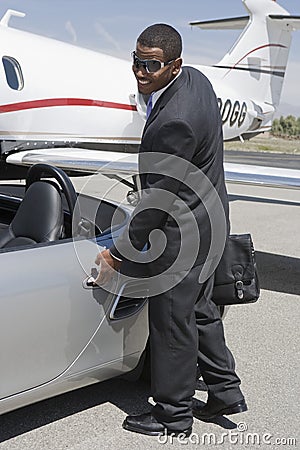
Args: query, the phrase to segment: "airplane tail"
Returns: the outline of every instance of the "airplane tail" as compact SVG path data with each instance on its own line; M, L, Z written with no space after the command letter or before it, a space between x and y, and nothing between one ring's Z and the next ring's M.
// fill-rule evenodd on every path
M291 32L300 28L300 16L292 16L274 0L243 0L244 6L251 15L247 16L202 22L193 22L189 24L205 29L245 29L231 49L215 67L220 69L220 77L233 87L242 86L244 91L253 99L254 107L261 118L271 117L279 103L288 59L291 40Z

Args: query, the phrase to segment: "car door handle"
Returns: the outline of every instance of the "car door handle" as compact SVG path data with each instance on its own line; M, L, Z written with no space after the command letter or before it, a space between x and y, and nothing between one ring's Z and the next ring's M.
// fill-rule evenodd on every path
M95 281L98 275L98 272L96 268L92 268L91 271L91 275L90 275L84 279L82 284L85 289L98 288L100 288L100 286L95 283Z

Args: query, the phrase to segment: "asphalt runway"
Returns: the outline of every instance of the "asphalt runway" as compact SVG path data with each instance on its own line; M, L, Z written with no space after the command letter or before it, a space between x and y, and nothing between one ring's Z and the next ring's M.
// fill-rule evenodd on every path
M225 162L232 163L248 164L262 166L274 167L278 167L290 169L300 169L300 154L288 154L280 153L262 152L230 150L225 150Z
M299 352L300 344L299 331L300 309L300 207L300 191L230 184L229 188L232 231L238 233L251 232L255 245L261 282L261 297L256 304L230 307L224 322L227 342L236 359L237 371L242 381L242 388L249 408L248 412L222 418L212 423L206 423L195 420L193 434L189 440L183 442L176 439L172 441L126 432L120 425L127 414L139 414L149 409L148 399L150 395L148 386L142 382L133 383L122 380L111 380L56 397L0 416L0 450L96 450L158 449L166 447L171 449L192 448L256 449L296 448L300 445L299 424ZM75 182L78 189L117 199L123 199L128 189L117 184L112 190L114 183L100 177L89 179L78 178ZM206 398L205 386L199 381L195 396L204 402Z

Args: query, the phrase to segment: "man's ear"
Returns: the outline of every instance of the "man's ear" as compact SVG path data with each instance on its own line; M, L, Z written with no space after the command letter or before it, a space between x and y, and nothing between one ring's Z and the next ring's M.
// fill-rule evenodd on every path
M182 58L177 58L173 63L173 68L172 73L175 75L177 75L179 72L182 65Z

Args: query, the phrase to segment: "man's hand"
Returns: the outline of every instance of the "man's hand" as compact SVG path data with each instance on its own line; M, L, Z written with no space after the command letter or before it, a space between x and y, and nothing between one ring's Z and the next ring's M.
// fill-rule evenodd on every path
M110 253L109 250L105 250L97 254L97 256L95 262L98 265L100 265L100 268L99 273L95 281L95 283L99 285L103 285L109 282L114 275L116 273L114 272L119 270L121 265L121 262L113 258Z

